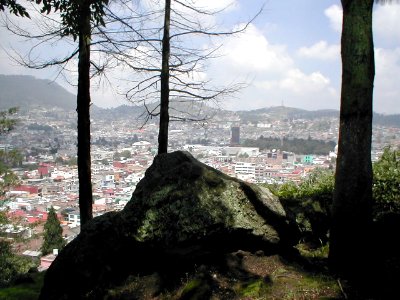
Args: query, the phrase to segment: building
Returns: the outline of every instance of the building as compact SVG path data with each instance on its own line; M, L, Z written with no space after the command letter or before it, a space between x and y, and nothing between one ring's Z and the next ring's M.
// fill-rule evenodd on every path
M236 175L237 174L251 174L254 178L255 174L256 164L254 163L241 162L237 162L234 166Z
M69 224L80 226L80 215L79 211L75 210L72 210L67 212L67 218L66 218Z
M314 160L314 156L312 155L305 155L303 158L303 163L306 164L313 164Z
M236 126L233 126L231 129L231 144L232 146L236 145L240 145L240 127Z

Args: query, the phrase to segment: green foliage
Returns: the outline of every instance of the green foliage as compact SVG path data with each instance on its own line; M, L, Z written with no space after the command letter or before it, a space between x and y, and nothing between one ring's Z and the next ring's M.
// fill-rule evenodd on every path
M377 215L386 212L400 212L400 150L391 150L390 148L386 148L383 154L378 162L374 163L373 168L374 173L373 184L373 194L375 202L375 211L377 211Z
M11 13L17 16L26 17L31 18L26 10L26 8L21 5L15 0L0 0L0 11L4 11L6 7L9 9L10 13Z
M279 149L283 151L293 152L297 154L314 154L321 155L326 154L333 150L335 146L335 142L327 142L319 140L307 139L296 139L298 138L290 139L284 138L281 140L280 138L266 137L260 136L257 140L247 139L243 144L244 146L253 147L259 147L260 150L267 149Z
M6 224L10 223L9 222L9 220L8 219L5 211L0 211L0 226Z
M255 279L245 284L237 291L246 299L256 299L260 298L264 295L267 294L270 288L269 284L262 279Z
M118 152L118 151L114 153L113 158L113 159L117 161L121 160L122 157L127 158L131 158L132 156L131 152L129 150L125 150L121 152Z
M14 255L13 255L10 243L4 240L0 240L0 271L1 269L0 276L0 287L5 286L11 282L13 278L17 275L17 271L13 264Z
M16 150L0 150L0 196L4 195L8 187L16 184L19 178L9 169L12 167L22 162L22 157L20 153ZM17 108L11 108L5 111L0 111L0 135L7 134L11 130L12 130L17 122L15 119L11 119L10 116L14 115L18 110Z
M63 158L59 156L57 158L56 156L55 163L58 164L63 165L65 162Z
M93 1L85 0L80 1L60 0L36 0L37 3L44 3L41 9L41 13L45 13L49 14L53 8L56 11L60 11L62 26L63 24L62 34L66 36L72 36L75 41L78 36L81 29L81 23L80 19L86 7L89 8L90 17L91 21L97 26L98 25L106 26L103 19L104 14L105 16L104 7L109 4L109 0L97 0Z
M0 240L0 287L4 287L7 286L15 280L19 275L27 273L30 268L35 267L35 264L28 258L18 256L14 254L12 250L12 246L10 242L4 240Z
M290 182L283 184L279 189L276 194L282 199L296 199L300 200L311 199L324 202L324 207L329 206L332 200L332 195L334 187L334 174L332 170L322 169L314 169L308 176L300 185Z
M0 299L15 300L34 300L38 299L43 283L45 272L29 274L29 278L32 280L26 280L26 282L20 283L0 290Z
M334 179L334 174L332 170L321 169L317 169L310 173L306 180L298 185L292 182L285 183L280 187L276 187L272 189L273 193L279 197L286 211L289 218L298 228L301 234L300 238L317 244L327 242L330 219L330 207L333 199Z
M44 241L42 247L41 246L42 256L50 253L55 249L61 249L65 246L65 242L62 236L62 228L59 220L55 211L52 206L49 211L47 220L44 226Z
M118 161L122 158L121 157L120 153L116 151L113 155L113 160Z
M132 157L131 152L129 150L125 150L120 153L121 157L130 158Z
M334 174L332 170L327 170L317 169L311 173L305 181L298 185L292 182L285 183L281 186L269 186L272 192L279 197L287 212L289 217L295 221L303 234L324 241L329 227L330 209L334 187ZM374 163L373 168L374 177L373 184L373 196L375 203L373 214L375 218L390 212L400 213L400 150L393 150L387 147L378 162ZM351 185L351 180L348 184Z
M101 163L104 165L108 165L109 164L108 159L105 158L101 160Z
M68 162L66 162L68 166L76 166L77 164L77 157L71 157L71 158L66 161Z
M18 108L14 107L4 111L0 111L0 135L2 135L9 132L9 131L13 129L17 122L15 119L10 118L11 116L16 114L18 110Z
M27 126L28 131L29 130L32 130L43 131L47 134L48 134L55 130L54 129L52 126L47 125L43 125L36 123L34 123Z

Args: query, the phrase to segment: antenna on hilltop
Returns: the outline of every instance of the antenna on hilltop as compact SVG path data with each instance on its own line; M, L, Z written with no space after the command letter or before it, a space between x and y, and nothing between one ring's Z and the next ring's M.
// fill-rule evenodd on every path
M284 107L284 100L282 100L281 106Z

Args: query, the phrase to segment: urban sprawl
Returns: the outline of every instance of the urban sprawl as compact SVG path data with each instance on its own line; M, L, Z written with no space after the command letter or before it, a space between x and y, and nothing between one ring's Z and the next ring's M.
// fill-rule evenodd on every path
M27 243L16 243L16 252L34 257L40 257L40 248L42 241L40 237L48 210L51 206L55 208L63 225L63 235L68 242L79 233L80 222L78 203L78 175L76 161L77 145L76 113L57 109L37 108L19 112L17 127L6 135L0 137L0 150L7 151L18 149L21 154L21 164L12 170L18 176L20 184L11 188L1 202L0 209L6 209L11 219L18 220L18 226L9 226L3 233L9 238L20 236L29 237L38 235ZM256 139L261 136L282 139L299 138L338 142L338 119L332 117L309 120L288 118L274 121L243 122L236 113L223 111L204 122L171 122L169 133L169 151L186 150L202 162L231 176L253 183L281 184L289 181L300 182L315 168L334 168L336 159L336 146L322 156L311 153L292 153L278 148L270 149L261 149L257 147L244 147L242 141L249 139ZM130 199L137 183L144 177L146 169L150 166L157 151L158 120L151 120L144 125L137 118L123 119L102 118L94 113L91 122L92 180L94 201L93 206L94 217L108 212L121 210ZM374 126L372 159L376 160L386 145L399 146L400 129L393 127ZM41 268L45 270L54 258L52 254L46 257L42 257Z

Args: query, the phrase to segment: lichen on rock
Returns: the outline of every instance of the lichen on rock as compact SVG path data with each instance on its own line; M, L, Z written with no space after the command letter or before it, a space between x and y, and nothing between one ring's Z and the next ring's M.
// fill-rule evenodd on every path
M194 159L189 153L179 151L157 156L138 185L129 202L121 212L108 214L96 218L84 227L80 235L61 252L47 273L41 299L95 299L101 296L108 287L135 273L153 272L167 264L179 264L209 255L241 249L275 251L291 245L291 233L284 210L277 198L265 188L260 188L228 176Z

